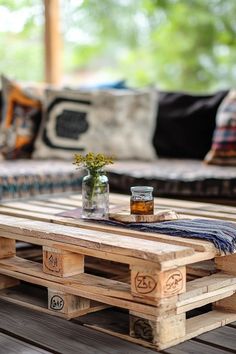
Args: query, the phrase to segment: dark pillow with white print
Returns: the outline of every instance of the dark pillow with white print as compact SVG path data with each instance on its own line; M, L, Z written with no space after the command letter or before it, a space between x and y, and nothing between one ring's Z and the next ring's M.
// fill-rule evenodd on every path
M153 160L156 156L152 143L152 137L155 126L155 121L157 102L157 94L153 89L135 91L129 90L86 91L72 90L66 90L47 90L46 94L44 114L44 119L41 131L35 145L34 157L39 158L59 158L72 159L74 153L80 152L85 153L90 151L104 153L112 155L119 159L127 159L136 158L148 160Z

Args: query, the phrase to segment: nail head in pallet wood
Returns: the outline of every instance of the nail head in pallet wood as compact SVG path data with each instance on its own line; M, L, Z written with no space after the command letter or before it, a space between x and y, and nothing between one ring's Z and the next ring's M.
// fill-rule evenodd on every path
M62 313L68 316L70 318L80 314L81 310L89 309L90 307L90 300L77 296L72 295L67 293L58 291L53 289L48 289L48 309L58 312Z
M20 282L19 280L11 277L0 274L0 291L1 289L5 289L11 287L12 287L19 284Z
M138 297L150 299L156 299L160 298L169 297L185 292L186 288L186 267L180 267L169 271L161 272L155 269L136 267L131 265L131 292L134 297Z
M16 252L16 245L15 240L2 237L0 237L0 259L2 258L6 258L14 256Z
M60 277L65 277L72 276L76 274L84 273L84 256L77 253L74 253L44 246L43 249L43 272Z

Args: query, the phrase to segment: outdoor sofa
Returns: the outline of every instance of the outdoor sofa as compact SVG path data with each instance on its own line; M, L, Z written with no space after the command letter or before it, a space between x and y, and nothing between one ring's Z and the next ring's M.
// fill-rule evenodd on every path
M144 160L138 156L133 159L116 160L114 164L108 168L110 191L115 192L129 193L131 185L152 185L156 196L193 199L212 200L226 203L233 203L236 196L236 168L232 166L222 166L207 164L203 161L212 144L212 138L216 124L216 114L221 103L228 93L227 90L205 95L196 95L179 92L166 92L155 90L157 98L154 109L155 120L150 141L156 153L156 158L150 161ZM80 191L82 173L72 164L73 160L74 145L78 144L80 148L77 152L82 152L80 141L75 139L86 129L86 115L91 107L91 103L87 100L70 100L57 90L57 97L54 92L53 100L45 102L42 95L39 101L43 102L43 110L37 111L39 106L34 102L34 109L30 117L28 106L25 112L31 119L38 114L37 125L34 131L34 135L30 142L30 150L24 147L11 146L8 150L4 146L12 136L6 136L6 130L12 130L6 124L6 110L9 104L13 104L13 112L12 125L20 107L24 105L24 101L19 99L20 95L30 95L30 91L23 91L15 84L6 80L2 89L2 119L0 136L5 134L5 142L2 138L2 157L0 173L0 196L2 200L14 198L28 197L41 194L60 193L70 191ZM80 126L81 128L76 137L72 136L73 146L52 146L53 139L43 131L45 123L51 114L56 120L56 133L68 139L67 124L71 127L70 135ZM96 107L107 106L107 110L100 113L97 118L98 130L101 119L114 109L109 100L103 99ZM13 88L18 89L20 92L13 103L8 101L9 91ZM47 142L49 150L42 149L42 141L38 144L39 135ZM83 112L72 112L75 104L80 105ZM145 143L141 139L138 143L141 151L145 150ZM60 114L55 118L56 106L61 108ZM118 138L122 138L122 132L117 131ZM55 154L47 153L54 147ZM119 101L119 96L116 100L116 106ZM62 140L57 138L56 142ZM122 144L126 144L125 140Z

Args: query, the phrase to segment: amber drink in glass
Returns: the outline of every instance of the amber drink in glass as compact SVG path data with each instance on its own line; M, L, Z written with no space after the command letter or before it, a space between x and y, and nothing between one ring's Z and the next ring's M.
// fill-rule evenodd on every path
M153 187L145 186L133 186L135 187L131 187L131 193L132 193L130 201L130 210L131 214L142 215L152 215L154 212L154 199L152 194L153 192Z

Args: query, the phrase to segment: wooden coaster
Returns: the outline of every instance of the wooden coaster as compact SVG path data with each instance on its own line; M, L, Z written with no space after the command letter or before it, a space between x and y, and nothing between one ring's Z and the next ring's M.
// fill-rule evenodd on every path
M126 223L137 222L148 222L146 223L156 222L169 221L178 219L179 217L175 211L171 210L162 210L150 215L139 215L124 213L109 213L109 219Z

